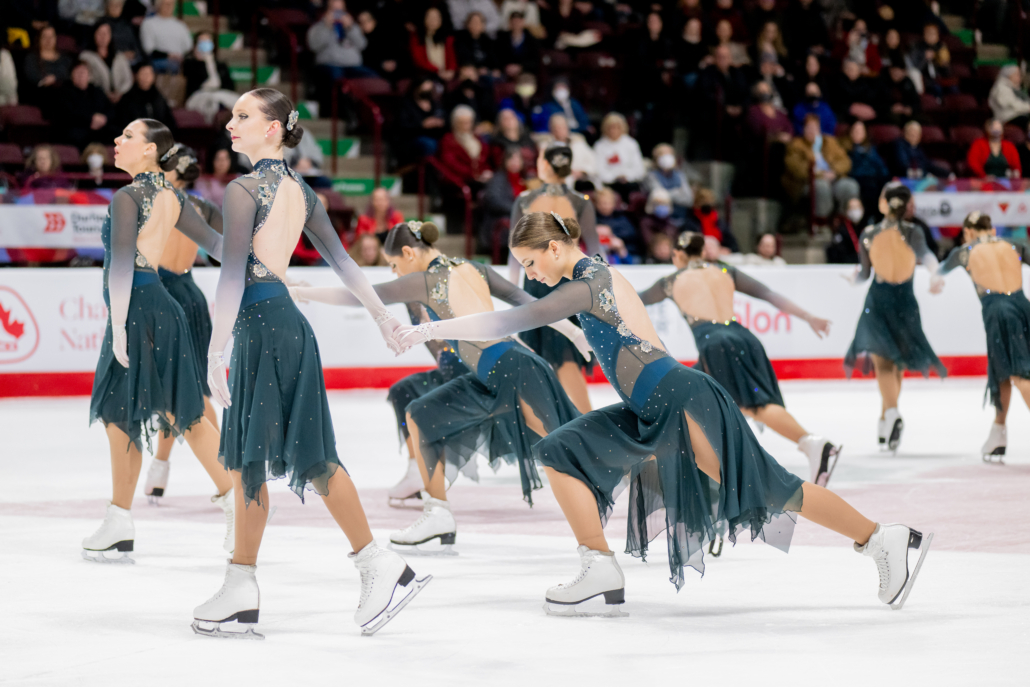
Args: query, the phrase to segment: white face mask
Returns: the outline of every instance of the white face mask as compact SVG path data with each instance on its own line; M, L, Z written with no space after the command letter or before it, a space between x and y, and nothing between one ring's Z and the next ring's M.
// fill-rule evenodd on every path
M90 169L99 169L103 167L104 163L104 156L98 153L94 153L87 156L87 164Z
M569 98L570 94L568 89L562 88L558 88L553 91L553 95L556 100L560 102L566 102Z
M674 168L676 160L674 154L666 153L659 156L657 160L657 163L660 168L664 170L670 170Z
M858 208L851 208L847 210L847 217L854 223L859 222L862 218L864 214L863 210Z

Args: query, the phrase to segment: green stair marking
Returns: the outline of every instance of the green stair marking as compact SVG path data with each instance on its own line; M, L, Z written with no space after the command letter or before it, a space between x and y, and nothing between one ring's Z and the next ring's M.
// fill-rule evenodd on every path
M1014 65L1018 64L1017 59L1010 57L1005 58L987 59L981 59L979 58L974 61L974 67L983 66L996 66L1001 67L1009 65Z
M356 196L367 196L371 194L375 187L374 178L356 178L337 178L333 180L333 190L343 195ZM395 177L382 177L381 181L381 185L389 190L393 196L395 190L399 192L399 178ZM324 166L329 167L331 163L326 162Z
M257 77L258 84L278 83L280 74L278 67L272 65L258 66ZM249 83L252 78L252 73L249 66L235 65L229 65L230 74L233 80L237 82Z
M243 49L243 37L242 33L234 32L228 32L224 33L219 33L218 40L219 49L226 50L238 50Z
M974 31L971 29L966 28L962 29L959 29L952 32L965 46L970 47L974 46Z
M317 118L313 114L311 110L308 105L308 101L299 101L296 105L301 120L309 120Z
M199 11L195 3L187 0L181 3L183 10L183 16L202 16Z
M337 142L337 154L342 157L347 158L355 158L359 157L360 151L359 139L355 138L340 138ZM324 156L329 157L332 155L332 139L317 139Z

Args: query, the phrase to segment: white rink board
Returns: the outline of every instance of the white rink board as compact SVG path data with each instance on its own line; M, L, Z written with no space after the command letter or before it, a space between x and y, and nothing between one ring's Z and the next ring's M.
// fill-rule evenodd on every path
M102 270L98 269L25 269L0 269L0 307L9 313L8 322L21 323L21 335L16 338L0 326L0 374L22 372L85 372L94 371L108 316L102 296ZM842 359L851 341L869 284L853 287L841 278L853 272L852 266L745 267L743 270L813 313L833 321L830 337L820 340L806 324L779 312L767 303L738 294L734 305L738 320L758 336L772 359ZM317 333L324 368L349 368L432 365L432 360L423 346L395 358L383 344L370 316L362 309L311 303L299 306ZM929 274L921 267L916 271L915 288L925 331L937 354L944 356L984 355L986 351L979 303L968 277L961 269L948 276L945 292L938 297L928 294ZM649 308L659 334L678 360L696 359L696 349L688 327L670 300ZM671 266L619 267L620 271L641 291L672 271ZM290 268L288 277L317 286L340 285L330 268ZM194 273L198 285L212 301L218 278L218 268L198 268ZM394 278L386 268L367 268L366 273L374 284ZM391 307L404 322L408 316L402 305Z

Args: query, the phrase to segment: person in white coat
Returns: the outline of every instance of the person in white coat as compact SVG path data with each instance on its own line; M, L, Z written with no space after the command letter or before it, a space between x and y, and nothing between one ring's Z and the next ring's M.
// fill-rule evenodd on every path
M628 123L620 113L612 112L605 116L601 124L602 136L594 145L594 151L597 162L597 174L601 182L619 192L627 200L629 193L639 190L640 186L646 175L642 154L638 142L629 135Z
M1005 124L1011 124L1025 129L1030 122L1030 98L1021 90L1022 84L1022 75L1020 69L1017 65L1009 65L1002 68L990 92L988 102L995 118Z

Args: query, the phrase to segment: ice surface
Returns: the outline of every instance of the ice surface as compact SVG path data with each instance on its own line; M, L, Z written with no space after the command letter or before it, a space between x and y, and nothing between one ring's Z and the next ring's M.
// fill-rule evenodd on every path
M1022 401L1012 400L1007 466L982 466L978 452L994 413L981 407L983 380L906 380L901 406L907 429L897 457L877 452L875 433L880 402L873 382L784 382L786 404L805 428L845 445L831 487L872 518L937 532L934 545L905 609L895 613L877 601L875 566L852 551L849 541L801 520L789 556L757 543L727 547L721 559L708 558L705 578L691 574L679 595L669 582L664 541L656 539L647 563L618 554L627 578L627 619L548 618L541 608L546 587L571 579L578 570L575 543L548 489L537 492L532 510L522 502L516 470L482 471L481 484L459 481L450 492L459 532L456 558L411 558L417 574L432 573L435 579L396 620L373 638L362 638L352 619L360 587L345 540L316 496L303 505L279 483L271 488L278 511L267 531L259 562L264 642L230 642L195 636L191 631L192 609L219 589L224 571L221 512L209 500L211 484L184 444L175 449L165 505L149 508L140 490L133 510L137 529L135 566L100 566L79 559L80 540L98 526L110 488L108 446L101 426L86 427L88 399L9 399L0 403L0 683L42 685L170 685L323 683L360 685L385 679L389 685L640 684L650 680L773 685L1026 685L1030 630L1030 532L1030 425ZM340 454L359 488L375 534L383 545L390 530L410 523L419 513L387 508L385 490L403 475L404 464L384 391L330 392ZM804 476L808 464L792 444L766 430L760 441L788 468ZM612 547L621 552L625 523L622 506L606 530ZM595 407L617 400L608 386L590 388Z

